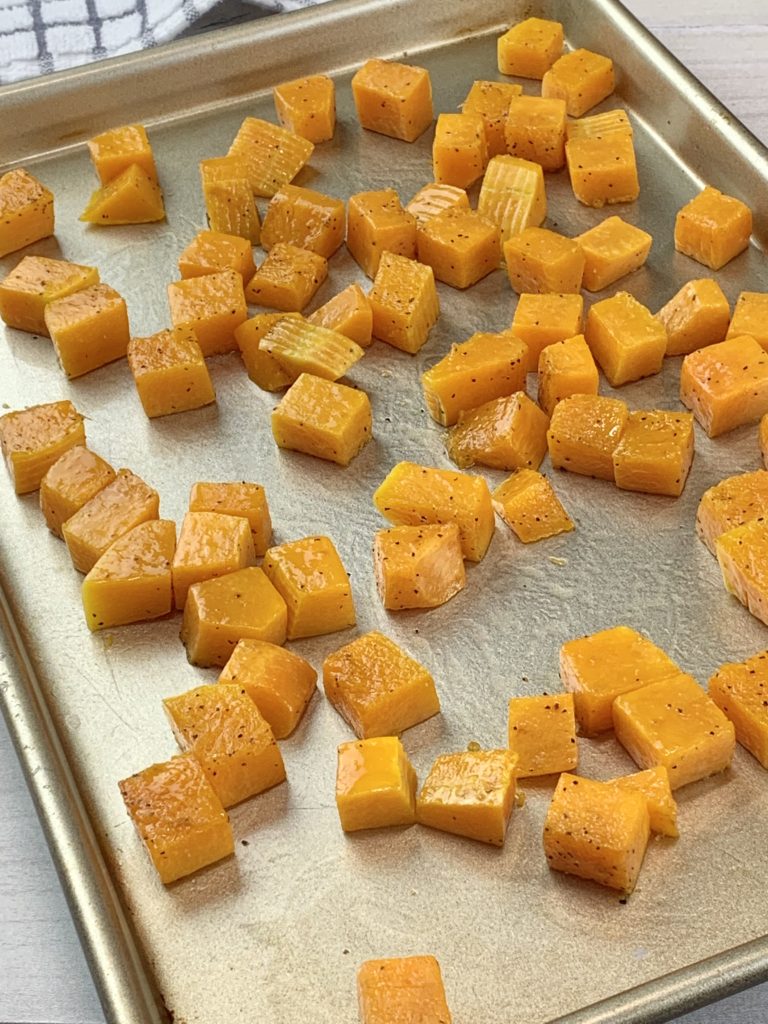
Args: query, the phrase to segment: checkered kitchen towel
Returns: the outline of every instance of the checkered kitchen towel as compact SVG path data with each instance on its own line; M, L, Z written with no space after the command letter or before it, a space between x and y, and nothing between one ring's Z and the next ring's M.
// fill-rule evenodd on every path
M324 0L260 0L248 6L228 0L0 0L0 85L165 43L195 27L205 15L207 26L245 20L262 15L305 8Z

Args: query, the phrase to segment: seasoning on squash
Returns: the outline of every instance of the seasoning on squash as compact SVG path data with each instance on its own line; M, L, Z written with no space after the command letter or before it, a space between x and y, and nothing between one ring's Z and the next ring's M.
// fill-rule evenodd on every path
M730 306L719 284L714 279L698 279L686 283L655 315L667 331L667 355L685 355L698 349L722 342L729 332Z
M739 426L757 421L768 412L768 354L751 336L740 336L696 351L685 356L682 365L680 379L680 400L689 408L710 437L716 437Z
M173 584L176 608L183 610L189 589L192 584L237 571L255 563L255 554L250 524L247 518L206 511L189 511L184 517L173 562Z
M372 326L373 320L371 304L359 284L351 284L316 310L307 318L310 323L338 332L365 349L372 343Z
M768 519L768 471L762 469L751 472L735 475L722 480L705 491L699 503L696 520L696 531L712 554L716 555L716 541L723 533L757 519Z
M76 445L59 456L45 474L40 485L40 506L49 529L58 537L62 537L62 525L89 500L115 479L115 471L106 461L83 445Z
M663 765L658 765L648 769L613 779L608 783L621 789L639 792L646 798L651 831L672 838L678 837L679 833L677 826L677 805L673 797L667 768Z
M694 439L693 418L691 414L656 410L631 411L620 441L613 454L615 484L622 489L678 497L683 491L694 456Z
M763 767L768 769L768 652L764 651L739 663L729 663L722 665L710 679L708 685L709 695L734 726L737 741L754 756Z
M661 370L667 346L667 334L663 324L652 316L649 310L628 293L622 291L591 306L586 320L585 333L586 342L611 385L617 387L657 373Z
M336 803L342 828L346 832L375 828L412 825L415 821L415 800L417 777L399 738L391 735L347 742L338 746L336 785Z
M277 242L272 247L266 258L257 269L245 291L245 299L250 303L289 312L300 312L309 303L328 275L327 260L318 254L287 243Z
M266 494L264 488L260 484L243 481L221 483L199 482L192 485L189 502L189 512L211 512L245 518L249 521L256 556L261 558L269 545L272 534L272 526Z
M232 269L212 274L173 282L167 286L168 298L173 326L191 328L194 332L204 356L237 350L234 331L248 316L241 275Z
M521 293L518 299L512 323L512 332L528 346L527 372L536 372L539 366L539 358L545 347L574 337L582 333L584 301L580 293Z
M580 118L591 108L606 98L613 92L615 85L613 62L608 57L582 48L574 50L561 56L543 75L541 95L545 98L559 98L566 102L568 115L575 118Z
M128 364L144 411L149 418L159 417L202 407L215 402L216 396L196 333L192 327L181 325L148 337L132 338L128 346Z
M79 220L101 226L114 226L151 223L166 219L163 196L157 181L138 164L134 163L93 193Z
M501 257L501 241L499 228L474 211L464 210L452 210L427 219L417 230L417 242L418 258L421 263L432 267L436 279L458 289L466 289L498 268Z
M619 131L594 136L590 133L576 134L570 137L566 143L566 160L573 192L578 201L587 206L597 208L609 205L634 201L638 197L640 189L635 151L631 132Z
M393 252L408 258L416 258L416 218L402 207L398 194L393 188L378 191L357 193L349 198L348 206L347 246L350 253L368 277L375 278L382 255L386 252Z
M484 119L487 150L489 157L507 153L507 145L504 128L511 100L522 93L522 87L516 84L483 80L475 80L461 106L462 112L480 114Z
M727 333L726 338L748 335L754 338L764 349L768 350L768 292L750 292L744 291L739 294Z
M129 321L125 299L107 284L95 284L48 303L44 309L44 319L60 364L68 378L75 378L126 356L130 337Z
M583 287L591 292L600 291L643 266L647 260L653 240L650 234L616 216L612 216L577 237L585 256Z
M260 240L260 220L249 178L247 161L237 157L221 157L204 160L199 163L202 182L203 195L209 226L212 231L240 236L256 245Z
M451 1015L447 1005L439 965L436 959L430 956L415 956L395 959L366 961L359 967L357 982L361 1024L391 1024L392 1020L433 1022L437 1024L451 1024Z
M432 268L387 251L382 256L369 297L373 316L373 336L409 354L416 354L425 343L430 331L437 321L440 307Z
M45 306L51 302L98 283L100 274L96 268L40 256L25 256L0 283L0 316L9 327L48 337L44 316Z
M628 407L620 400L597 395L574 394L558 402L553 412L547 437L550 457L554 469L563 469L583 475L614 481L613 453L618 445L628 418Z
M531 543L574 530L574 525L555 493L549 481L536 470L521 467L492 491L492 498L495 511L523 543Z
M291 373L273 356L268 352L260 349L260 342L271 330L273 326L285 317L300 318L301 314L294 312L284 313L261 313L247 320L235 329L234 334L249 378L262 389L269 391L279 391L289 386L295 379L295 375Z
M283 127L315 144L333 139L336 120L335 97L335 88L333 80L325 75L311 75L279 84L273 88L273 96L277 115Z
M145 127L140 124L132 124L111 129L92 138L87 143L91 160L102 185L105 185L116 178L132 165L138 165L152 181L157 182L157 171L153 153Z
M379 595L385 609L394 610L437 607L447 602L465 586L466 578L458 527L454 524L427 524L418 526L401 525L378 531L374 538L374 570Z
M726 590L742 603L753 616L768 626L768 526L763 518L752 519L743 525L735 527L721 534L715 542L716 552Z
M508 743L510 751L517 757L515 771L518 778L541 776L575 769L578 761L578 752L573 695L569 693L511 697L508 707Z
M244 285L249 282L255 271L252 249L249 240L233 234L211 230L199 232L193 240L180 255L178 263L181 278L192 278L227 270L234 270L242 276Z
M300 452L346 466L372 438L372 416L370 402L366 392L305 373L299 376L272 413L271 424L274 439L279 447Z
M252 192L258 196L271 197L284 185L292 181L309 159L314 149L312 142L284 128L254 117L245 117L228 151L228 156L240 158L245 164L247 176Z
M547 451L547 433L549 418L523 391L496 399L460 414L458 424L451 430L446 445L448 455L459 468L468 468L478 463L491 468L509 471L520 468L538 469Z
M577 293L581 290L585 259L584 254L577 240L567 238L551 230L535 227L529 227L504 242L503 251L510 283L517 293Z
M562 56L564 41L564 33L562 24L556 21L530 17L514 25L505 33L497 39L497 55L498 69L502 74L537 79L542 79L547 70Z
M557 171L565 165L566 105L563 99L546 99L541 97L522 95L510 100L504 131L507 152L513 156L540 164L545 171Z
M488 159L488 154L484 119L480 114L468 113L440 113L437 119L432 150L432 162L435 181L465 189L471 187L484 173Z
M305 373L331 381L335 381L342 376L364 356L364 349L339 332L312 323L305 319L284 317L277 320L265 334L259 343L259 349L274 358L292 379L297 379L300 374Z
M38 179L21 167L0 176L0 258L54 233L54 195Z
M675 223L675 248L679 251L714 270L719 270L748 247L753 221L751 209L740 200L722 193L713 187L708 186L678 212Z
M599 373L591 351L582 333L548 346L540 353L538 367L538 403L547 415L551 417L557 404L564 399L577 394L597 396L599 387Z
M392 61L370 59L353 76L351 84L357 114L362 127L403 141L414 142L430 125L433 118L432 94L430 76L426 69Z
M343 243L345 238L346 218L344 202L311 189L285 184L270 200L261 231L261 246L268 251L277 243L286 243L318 254L326 259L330 258Z
M77 446L85 446L85 430L82 416L68 400L25 408L21 410L8 412L0 416L0 447L17 494L24 494L36 490L49 470L65 452Z

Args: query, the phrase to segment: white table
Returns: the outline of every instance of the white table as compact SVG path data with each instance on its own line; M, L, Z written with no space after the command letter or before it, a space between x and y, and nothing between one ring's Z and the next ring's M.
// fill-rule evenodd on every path
M0 1022L19 1024L103 1024L104 1018L56 874L2 718L0 718ZM768 143L768 0L624 0L625 4L655 31L664 43L760 138ZM768 1020L768 983L681 1019L677 1024L756 1024ZM242 5L237 5L238 21L242 16Z

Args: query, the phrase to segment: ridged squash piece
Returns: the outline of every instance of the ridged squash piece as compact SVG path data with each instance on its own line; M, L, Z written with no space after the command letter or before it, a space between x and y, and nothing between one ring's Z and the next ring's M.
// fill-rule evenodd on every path
M542 97L522 95L510 100L504 128L507 153L511 155L540 164L545 171L557 171L565 165L566 105L563 99L546 99Z
M578 293L581 289L585 260L584 254L578 242L544 228L530 227L504 242L503 251L510 283L517 293Z
M478 212L500 228L502 243L531 227L538 227L545 219L547 212L547 202L543 171L541 165L505 154L490 158L481 185L477 208Z
M426 220L417 230L417 248L419 261L432 267L436 279L456 288L466 289L499 267L501 256L501 241L499 228L474 211L464 210L452 210Z
M425 185L419 190L405 207L406 212L415 218L418 225L422 224L430 218L453 209L470 210L469 199L465 190L456 186L443 183L432 182Z
M634 201L639 196L640 188L632 133L619 131L596 136L587 133L571 137L566 143L566 160L572 189L577 200L588 207L599 208L609 205Z
M190 244L183 251L178 260L179 271L182 278L198 277L224 270L234 270L240 274L246 285L255 271L252 249L249 240L238 235L209 230L199 232Z
M753 472L741 474L726 478L705 491L699 503L696 520L696 532L714 556L717 538L727 531L756 519L768 519L768 471L761 469Z
M518 778L541 776L576 769L578 759L573 694L554 694L550 695L514 697L510 699L508 709L508 747L516 759L515 773Z
M716 541L716 552L726 590L744 605L748 611L763 623L768 625L768 527L763 519L753 519L720 535Z
M432 268L387 251L382 256L369 297L373 316L373 336L409 354L416 354L425 343L430 331L437 321L440 309Z
M530 17L518 23L497 39L497 54L498 70L503 74L536 79L542 79L547 70L557 61L562 54L564 42L564 32L562 24L556 21Z
M249 521L256 557L262 557L269 545L272 534L272 525L265 489L260 484L244 481L224 482L226 483L198 482L192 485L189 502L189 512L211 512L245 518Z
M613 454L615 484L621 489L678 497L683 491L694 456L694 437L693 418L691 414L656 410L639 410L630 412L620 441Z
M437 119L432 151L433 174L436 182L448 184L465 189L469 188L483 175L488 159L484 118L480 114L466 113L440 113Z
M277 320L260 341L259 348L274 358L294 380L303 372L334 382L345 373L364 356L364 349L344 335L334 330L314 324L305 319L284 317Z
M583 287L591 292L600 291L643 266L647 260L653 240L650 234L616 216L612 216L577 237L585 256Z
M260 342L280 320L286 317L298 318L302 315L293 311L286 313L261 313L247 320L235 329L234 335L242 356L249 378L262 389L269 391L279 391L289 386L295 379L295 375L291 373L274 357L267 352L260 349Z
M108 226L150 223L164 220L166 216L162 193L157 182L139 164L132 164L117 176L92 194L86 207L79 219L95 225Z
M417 777L399 738L386 736L348 742L338 746L336 785L336 803L342 828L346 832L375 828L412 825L415 821L415 801Z
M768 350L768 292L745 292L739 294L728 330L726 338L737 337L745 335L752 336L764 349Z
M167 287L172 326L192 329L205 357L238 349L234 336L234 330L247 319L248 314L241 275L234 270L225 270L218 273L172 282Z
M475 80L461 106L462 112L479 114L483 117L488 155L488 158L508 152L505 134L505 124L511 100L522 93L522 87L518 84L481 80Z
M675 248L713 270L719 270L748 247L753 223L752 213L747 204L708 186L678 212L675 223Z
M283 127L315 144L330 140L334 136L336 118L335 99L335 86L333 80L325 75L312 75L279 84L273 88L273 95L277 116Z
M82 587L83 608L87 625L93 631L131 623L150 620L169 614L173 607L172 578L172 564L176 541L176 527L174 522L166 520L151 520L138 525L116 540L99 559L84 579Z
M528 346L528 372L536 372L539 365L539 358L543 349L550 345L572 338L582 333L584 302L582 294L572 293L565 294L553 293L524 293L519 296L512 323L512 332Z
M582 394L597 396L599 388L599 373L591 351L583 335L579 334L573 337L547 346L540 354L538 366L538 403L548 416L552 416L555 408L560 401L573 395Z
M613 454L619 443L628 418L628 407L620 400L597 395L576 394L560 400L553 411L547 436L549 452L553 468L566 470L584 475L615 482L613 460Z
M368 347L372 341L372 329L373 317L369 300L358 284L351 284L307 317L310 323L333 330L350 339L363 348Z
M292 181L309 159L314 149L314 144L299 135L266 121L252 117L245 117L228 152L228 156L238 157L245 162L248 179L252 192L258 196L271 197L284 185Z
M309 303L328 275L327 260L319 254L279 241L273 245L268 255L256 271L245 291L245 298L250 303L289 312L300 312Z
M280 448L299 451L346 467L372 437L372 415L370 401L366 392L305 373L301 374L272 413L271 424L274 439Z
M345 238L346 218L344 202L311 189L285 184L270 200L261 231L261 246L268 251L277 243L286 243L319 254L328 260L343 243Z
M586 319L585 334L586 342L612 387L618 387L659 372L662 367L667 345L666 331L662 323L655 319L648 309L627 292L620 292L591 306Z
M709 695L734 725L737 741L754 756L763 767L768 769L768 652L764 651L742 662L723 664L710 679L708 685Z
M351 84L357 114L362 127L404 141L413 142L429 127L433 118L432 93L430 76L426 69L393 61L373 59L366 62L353 76Z
M373 499L375 506L386 519L396 525L419 525L427 523L454 523L458 526L464 558L473 561L480 561L488 550L495 528L494 513L489 489L485 480L480 476L422 466L411 462L401 462L393 468L374 494Z
M51 466L42 479L40 486L40 506L49 529L57 536L62 537L62 524L116 477L115 472L106 461L83 445L78 445L64 452Z
M626 111L620 108L581 118L569 119L566 126L566 135L568 140L580 138L595 139L601 139L613 135L633 137L633 128Z
M45 306L51 302L88 287L99 283L99 271L95 268L40 256L25 256L0 283L0 316L7 326L43 336L48 336L44 316Z
M358 970L357 985L361 1024L390 1024L394 1021L422 1021L426 1024L451 1024L451 1015L447 1005L439 964L433 956L416 956L394 959L366 961Z
M548 480L537 471L522 467L496 487L492 493L492 500L495 511L523 543L531 543L574 530L574 524L561 504Z
M409 656L389 638L378 632L369 632L327 656L323 664L323 686L327 698L360 739L397 735L438 713L440 705L433 678L426 668Z
M347 247L350 253L368 277L375 278L382 255L386 252L393 252L405 257L416 258L416 217L403 208L397 193L394 189L385 189L377 191L358 193L348 199Z
M209 227L213 231L239 236L257 245L260 240L260 220L249 178L247 161L237 157L220 157L200 161L203 194Z
M606 98L614 91L615 83L613 62L606 56L581 48L562 55L544 74L542 80L542 96L546 98L559 98L566 102L568 115L579 119L591 108Z
M191 511L186 513L182 525L173 563L173 585L176 609L183 609L189 589L192 584L237 571L254 564L256 556L249 522L246 518L208 511L197 512Z
M623 776L610 780L610 784L626 791L638 792L646 798L649 815L650 828L652 832L672 838L680 836L677 826L677 804L673 797L667 768L661 764L643 771Z
M68 378L72 379L126 356L130 335L129 321L125 299L107 284L96 284L48 303L44 309L45 323L61 366Z
M149 419L199 408L215 402L216 397L207 366L194 329L188 326L178 326L147 337L131 339L128 346L128 363L144 411Z
M466 578L458 527L454 524L428 524L420 526L398 526L378 531L374 539L374 569L378 590L383 606L389 610L438 607L452 598L465 586Z
M685 355L700 348L722 342L728 333L730 318L730 305L719 284L713 279L689 280L655 315L667 331L667 355Z
M29 407L23 410L7 412L0 417L0 447L17 494L24 494L36 490L49 470L65 452L77 446L84 446L86 442L83 417L68 400Z
M140 124L131 124L113 128L90 139L87 144L92 163L102 185L108 184L132 165L139 165L152 181L157 182L157 171L153 153L145 127Z
M523 391L509 396L502 397L460 414L458 424L451 430L446 445L448 455L459 468L468 468L478 463L495 469L510 470L521 468L538 469L547 451L547 433L549 418Z
M689 408L710 437L715 437L741 426L760 420L768 411L768 353L751 336L740 336L693 352L684 357L680 377L680 400Z
M55 229L54 194L25 169L19 168L0 175L0 258L53 234Z

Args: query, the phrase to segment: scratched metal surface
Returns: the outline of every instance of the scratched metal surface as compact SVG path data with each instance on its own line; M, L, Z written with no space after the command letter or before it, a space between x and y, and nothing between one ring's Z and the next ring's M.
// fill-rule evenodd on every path
M681 839L652 842L637 891L626 905L605 889L547 871L540 834L552 785L528 783L502 852L422 828L343 836L333 800L336 745L351 734L319 692L295 735L282 744L290 782L232 810L236 856L166 890L158 883L123 811L116 780L176 752L160 699L216 677L186 664L177 618L90 635L81 614L78 577L62 544L44 529L35 496L16 499L7 480L0 482L0 552L6 633L2 690L6 710L84 932L110 1020L153 1020L155 994L185 1024L354 1020L356 967L367 958L429 952L440 958L456 1023L540 1024L579 1011L578 1021L659 1021L766 974L768 914L760 893L768 866L768 783L757 763L739 749L730 772L679 792ZM275 399L252 386L235 354L210 360L218 405L150 423L143 417L124 361L67 384L48 341L6 329L0 336L0 402L13 407L70 397L86 416L89 445L117 466L128 466L160 490L162 516L182 520L190 485L197 479L254 479L266 484L278 541L323 531L333 538L352 577L359 629L293 645L319 668L324 655L363 630L381 628L432 669L444 713L405 734L404 743L421 778L436 755L476 740L487 746L504 744L508 696L558 689L557 651L565 639L622 622L644 630L702 683L724 660L738 660L766 646L766 630L724 593L715 561L695 538L692 521L701 492L725 475L759 467L755 428L742 429L712 442L697 429L695 466L680 500L622 493L606 483L559 473L554 484L578 525L574 533L525 548L500 524L486 560L469 568L467 588L445 607L426 613L386 614L377 600L371 562L371 536L382 524L369 498L388 469L403 457L447 467L442 432L423 411L418 374L473 331L508 326L516 301L500 270L464 294L439 285L442 319L414 359L377 343L349 376L373 398L375 440L346 470L274 448L268 425ZM153 332L167 324L166 290L179 251L204 224L196 161L225 151L244 113L273 117L267 86L285 77L286 58L298 69L333 70L360 48L330 35L330 27L381 40L381 54L398 49L384 29L385 4L345 2L266 30L249 26L228 37L229 52L264 61L257 81L240 82L239 98L187 117L174 96L153 120L152 138L166 194L167 224L99 232L76 221L93 183L85 148L61 139L31 165L57 196L57 236L29 250L98 265L103 279L126 295L134 334ZM757 185L765 176L764 154L680 74L609 0L550 2L535 10L564 19L571 44L602 45L623 71L617 97L635 112L642 191L639 203L613 210L655 234L650 264L620 284L655 309L702 268L672 250L673 215L706 178L758 205ZM318 149L298 181L344 198L357 190L395 185L406 199L430 177L430 131L412 146L359 131L345 73L339 73L337 138ZM430 14L411 1L394 5L419 42L408 54L432 72L436 110L454 110L474 78L495 76L495 28L533 5L490 3L474 27L457 0ZM135 102L115 97L123 63L87 75L128 120L159 101L148 85L157 66L134 62ZM578 206L562 174L548 177L549 226L574 235L607 215ZM677 408L678 361L670 359L658 377L620 389L631 407ZM628 756L608 737L580 743L580 770L601 779L632 769ZM741 289L768 290L764 254L756 245L717 276L732 301ZM362 275L343 250L313 306ZM195 55L195 75L220 74L202 40L186 47L181 79ZM42 98L31 89L14 90L15 112L34 124ZM104 125L67 107L81 138ZM333 45L334 64L317 52L320 38ZM601 1010L591 1004L642 985ZM272 65L276 38L287 46ZM712 966L690 967L721 953Z

